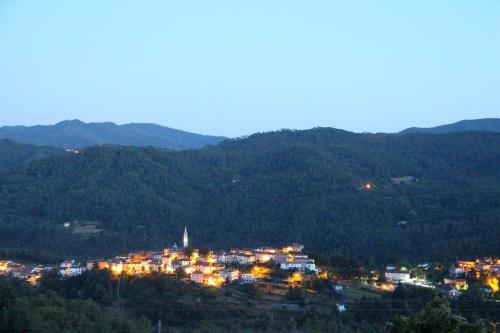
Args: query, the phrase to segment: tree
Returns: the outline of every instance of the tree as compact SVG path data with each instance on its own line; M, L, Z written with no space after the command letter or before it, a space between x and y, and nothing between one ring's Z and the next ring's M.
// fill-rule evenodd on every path
M472 325L467 323L466 319L458 315L453 314L448 302L444 298L435 297L431 302L427 303L419 313L415 315L398 317L393 323L390 332L395 333L461 333L465 332L476 333L482 333L483 331L481 327Z
M207 257L210 252L210 250L206 247L202 247L199 249L199 253L200 257Z
M291 302L292 302L301 306L305 306L306 302L306 298L304 292L302 288L296 287L290 287L289 291L287 294L287 299Z

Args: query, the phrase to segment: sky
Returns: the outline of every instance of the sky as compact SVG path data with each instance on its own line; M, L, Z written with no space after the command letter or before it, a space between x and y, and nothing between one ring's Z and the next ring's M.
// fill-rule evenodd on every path
M143 1L61 0L0 0L0 126L15 125L53 124L66 119L78 119L88 122L112 121L120 124L132 122L150 122L198 133L222 135L233 137L284 128L303 129L319 126L339 128L359 132L395 132L411 126L433 126L465 119L500 117L500 0L335 1L254 0L250 1L147 0Z

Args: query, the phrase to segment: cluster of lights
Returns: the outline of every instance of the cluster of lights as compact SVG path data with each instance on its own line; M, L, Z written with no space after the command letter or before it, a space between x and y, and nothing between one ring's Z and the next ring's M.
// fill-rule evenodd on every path
M297 285L302 283L303 282L303 278L302 274L298 272L294 272L287 280L287 282L291 285Z
M499 283L499 279L491 276L486 279L486 284L492 289L493 293L495 293L499 291L500 289Z
M262 266L253 266L251 272L256 278L261 278L259 279L267 278L270 276L271 270L270 268Z
M0 261L0 272L4 273L8 271L8 263L10 262L4 261Z

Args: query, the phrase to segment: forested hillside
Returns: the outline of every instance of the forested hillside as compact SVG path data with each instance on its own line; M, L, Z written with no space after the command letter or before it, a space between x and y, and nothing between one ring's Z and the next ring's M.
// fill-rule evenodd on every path
M462 133L441 135L419 134L401 135L375 134L357 134L333 129L320 128L306 131L284 131L253 135L245 139L226 141L218 146L192 151L166 152L159 149L103 146L86 148L79 154L64 154L31 162L0 174L0 241L2 247L17 248L23 247L67 254L96 256L144 248L158 248L180 240L183 227L187 225L194 246L226 247L231 246L278 245L295 241L303 242L309 251L343 255L373 264L401 261L443 260L500 253L500 133ZM73 228L63 228L62 223L75 220L99 222L100 233L83 235Z
M32 160L41 158L56 154L57 153L61 153L63 150L51 147L37 147L32 145L22 144L6 139L0 139L0 170L6 169L13 166L27 162Z

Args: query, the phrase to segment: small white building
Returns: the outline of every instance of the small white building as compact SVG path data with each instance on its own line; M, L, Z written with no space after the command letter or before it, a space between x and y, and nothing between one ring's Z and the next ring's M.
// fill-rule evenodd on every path
M293 252L298 253L302 251L304 247L304 245L299 243L293 243L293 244L286 246L283 249L284 252Z
M450 269L450 275L454 277L455 276L461 276L465 275L466 272L464 268L458 267L454 267Z
M55 269L55 267L51 266L39 265L35 267L29 272L32 274L39 274L41 273L50 271Z
M243 265L248 265L253 264L256 260L255 256L246 254L239 254L236 256L236 260L238 264Z
M238 270L230 270L227 269L220 271L219 274L226 282L230 283L239 279L240 278L240 274Z
M251 283L255 281L256 279L256 278L253 274L247 273L245 273L240 275L240 279L241 283Z
M336 306L336 308L339 313L347 311L346 310L346 308L344 304L341 304L337 303Z
M182 267L190 266L191 264L191 260L189 259L183 259L179 261Z
M191 274L191 280L196 283L201 284L203 283L204 277L205 274L201 271L196 271Z
M84 267L79 263L77 263L73 260L69 260L71 261L65 261L60 264L59 273L61 276L66 277L70 277L77 276L81 275L84 271Z
M288 257L285 261L281 261L280 264L280 269L285 270L290 270L294 269L299 271L303 271L308 270L313 272L317 272L318 270L313 259L311 259L306 255L298 255L296 256L292 256Z
M400 282L409 281L410 279L410 272L402 270L394 269L390 269L392 270L387 270L386 269L385 276L388 281L395 282Z
M152 256L152 260L154 260L156 262L162 262L162 258L163 254L162 252L154 252Z
M459 298L462 294L463 293L455 289L453 289L448 292L448 296L451 298Z
M221 253L219 254L215 254L214 257L217 263L222 264L228 264L235 263L237 262L237 258L236 254L232 253Z

